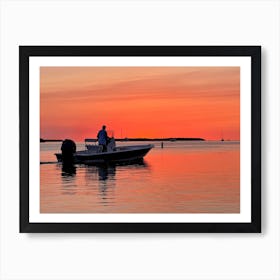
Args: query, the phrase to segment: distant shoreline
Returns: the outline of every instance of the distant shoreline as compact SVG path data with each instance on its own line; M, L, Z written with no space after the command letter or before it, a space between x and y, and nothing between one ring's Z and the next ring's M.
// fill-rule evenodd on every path
M40 138L40 142L61 142L64 140L58 139L44 139Z
M130 141L169 141L173 142L178 141L205 141L205 139L201 138L185 138L179 137L177 138L116 138L115 141L119 141L123 142ZM46 139L40 138L40 142L61 142L64 140L58 139ZM96 141L98 140L96 139L95 139Z
M179 137L177 138L123 138L125 139L121 138L115 139L117 141L172 141L170 142L175 141L205 141L205 139L201 138L183 138Z

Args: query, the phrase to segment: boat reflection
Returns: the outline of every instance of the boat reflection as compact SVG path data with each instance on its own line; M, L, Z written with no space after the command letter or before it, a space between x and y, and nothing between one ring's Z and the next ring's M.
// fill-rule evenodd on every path
M115 176L116 171L116 167L114 166L97 166L98 174L98 179L101 181L105 181L109 179L113 179Z
M94 191L100 199L100 203L105 206L108 205L113 204L113 200L114 196L113 194L115 186L116 165L107 165L103 164L101 165L86 165L84 166L85 170L85 180L87 185L91 187L92 191Z
M84 165L85 171L85 180L90 187L97 192L98 196L101 200L102 205L107 206L105 205L110 205L114 204L115 194L115 189L117 184L119 185L122 177L122 173L127 173L131 169L148 168L148 164L145 163L143 159L129 163L123 164L110 164L88 165ZM98 184L93 184L94 181Z
M73 164L62 164L61 171L61 177L62 181L61 190L63 195L75 195L77 192L76 177L76 166Z
M72 177L76 175L76 166L73 164L62 164L61 175L63 177Z

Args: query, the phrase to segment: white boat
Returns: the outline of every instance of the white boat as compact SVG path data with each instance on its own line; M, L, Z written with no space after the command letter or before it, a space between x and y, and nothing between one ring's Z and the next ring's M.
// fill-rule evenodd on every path
M107 146L107 152L102 152L103 146L96 144L89 144L97 141L94 139L85 139L85 144L86 150L78 151L73 154L74 163L94 164L97 163L119 163L136 161L141 159L155 146L151 144L141 145L136 145L116 146L114 138L111 138L109 143ZM62 163L62 153L56 153L57 160Z

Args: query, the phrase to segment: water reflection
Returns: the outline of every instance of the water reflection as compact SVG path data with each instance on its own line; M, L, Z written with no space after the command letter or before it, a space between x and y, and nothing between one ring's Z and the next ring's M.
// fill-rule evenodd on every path
M85 178L86 184L95 190L100 200L100 203L104 206L113 205L116 197L115 193L116 185L122 177L124 172L127 175L130 170L134 170L139 168L142 169L148 168L148 165L142 160L140 161L135 161L130 163L118 164L110 164L88 165L84 166L85 170Z
M115 187L115 180L116 170L116 166L99 166L97 167L98 171L98 175L99 183L98 185L99 193L100 198L103 200L103 205L105 205L109 203L111 201L108 201L104 202L104 200L111 199L115 198L114 197L113 195L108 196L108 194L112 194L113 190ZM113 184L108 184L109 179L112 183Z
M62 186L62 194L67 195L75 195L76 193L76 187L77 187L75 183L76 170L76 166L73 164L69 164L69 163L67 164L62 164L61 170Z
M61 176L64 177L74 177L76 174L76 166L75 168L74 164L62 164Z
M102 205L107 206L105 205L112 204L113 202L114 195L113 194L115 186L116 167L115 165L111 165L101 164L103 165L98 165L90 166L92 165L85 166L85 178L87 185L88 185L96 192L98 196L101 200Z
M116 171L116 167L114 166L97 166L98 173L98 177L100 181L105 181L109 179L114 179Z

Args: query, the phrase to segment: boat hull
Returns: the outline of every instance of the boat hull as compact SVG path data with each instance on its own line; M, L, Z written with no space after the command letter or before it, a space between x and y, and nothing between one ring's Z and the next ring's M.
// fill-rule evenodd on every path
M153 145L143 145L139 146L121 147L115 151L107 152L95 153L89 150L83 151L78 152L74 154L74 162L77 163L89 164L104 163L122 163L140 160L141 159L153 148ZM57 160L60 162L62 161L62 154L58 153L56 153Z

